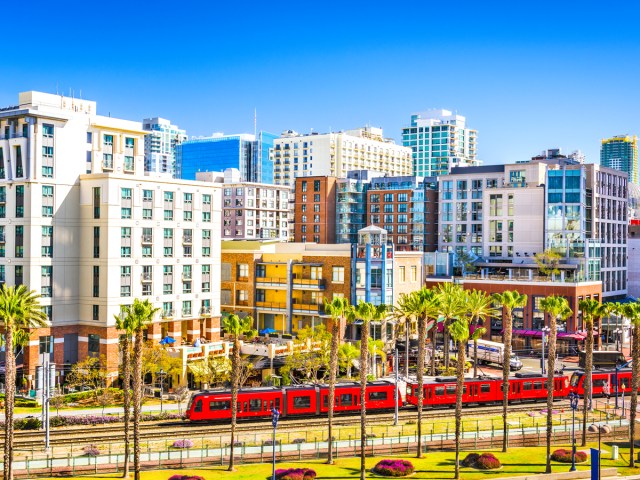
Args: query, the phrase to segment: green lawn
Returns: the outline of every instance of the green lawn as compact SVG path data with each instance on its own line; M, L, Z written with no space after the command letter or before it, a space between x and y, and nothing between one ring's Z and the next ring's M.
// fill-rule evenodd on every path
M503 462L504 469L496 472L487 471L483 472L468 468L463 468L461 478L465 480L487 479L520 475L544 473L546 448L542 447L533 447L529 448L513 448L505 455L496 450L491 451ZM153 471L142 472L142 480L168 479L172 474L199 475L208 480L226 479L251 480L271 478L271 464L266 464L240 465L236 472L227 472L223 467L215 467L207 469L193 469ZM425 454L423 459L418 460L406 455L397 458L409 459L416 467L416 475L409 478L416 479L453 479L455 452L435 452ZM286 462L277 465L277 468L296 467L309 467L315 469L319 479L359 478L359 458L339 458L333 466L326 465L322 461ZM620 448L620 458L617 462L610 460L611 446L603 444L603 467L618 467L621 475L640 474L640 469L629 469L626 465L628 458L628 448ZM116 474L81 477L77 477L86 480L94 480L120 477ZM569 471L570 465L553 462L553 472ZM378 460L390 457L379 457L375 458L367 458L367 469L372 468ZM582 465L578 465L578 469L590 469L588 462ZM464 458L466 453L460 456Z

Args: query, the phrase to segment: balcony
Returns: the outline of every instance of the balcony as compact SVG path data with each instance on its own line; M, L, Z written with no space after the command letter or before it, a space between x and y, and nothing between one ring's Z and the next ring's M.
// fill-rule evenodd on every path
M142 244L152 244L153 242L153 236L151 235L142 235Z
M182 309L182 317L185 318L191 317L192 313L192 311L189 307L188 309Z
M183 241L182 239L183 244L187 245L191 245L193 241L193 237L190 235L187 235L183 236Z
M238 282L248 282L249 280L250 279L246 276L238 276L237 279Z
M146 272L141 274L141 279L142 283L151 283L153 279L152 278L152 273L146 273Z
M309 287L320 289L325 289L325 279L314 279L298 278L294 278L293 283L293 289L306 289Z
M102 164L102 169L105 170L113 170L113 161L103 161Z
M182 275L182 280L184 281L188 281L192 280L192 272L188 271L190 272L183 272Z
M320 314L324 312L322 305L315 304L297 303L293 303L293 313L313 313Z
M255 304L258 309L262 310L266 310L285 311L286 309L286 303L276 302L256 302Z
M201 307L200 312L200 316L203 317L209 317L212 315L212 311L211 307L210 307L204 306L206 307Z
M236 303L237 306L249 306L249 301L247 300L237 300Z
M271 277L257 277L256 282L258 286L262 285L263 286L286 286L287 282L287 278Z
M173 318L174 316L174 310L164 310L162 313L162 318L166 319L169 318Z

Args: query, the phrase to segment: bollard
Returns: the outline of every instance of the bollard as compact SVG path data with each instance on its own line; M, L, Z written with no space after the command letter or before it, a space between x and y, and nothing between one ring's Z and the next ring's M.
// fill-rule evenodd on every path
M619 447L616 445L612 445L612 460L618 460L619 454Z

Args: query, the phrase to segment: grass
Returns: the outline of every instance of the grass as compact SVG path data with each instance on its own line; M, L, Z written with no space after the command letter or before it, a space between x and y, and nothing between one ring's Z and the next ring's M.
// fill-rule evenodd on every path
M491 450L502 463L504 468L499 471L479 471L469 468L461 468L461 478L465 480L475 480L544 473L546 447L527 447L525 448L512 448L506 455L497 450ZM243 480L268 479L271 475L271 464L239 465L236 472L227 472L225 467L217 467L194 469L146 471L142 473L142 480L157 480L168 479L172 474L199 475L208 480L228 479ZM409 478L418 479L448 480L453 478L455 452L434 452L425 454L424 458L416 459L408 455L393 457L376 457L367 458L366 465L369 470L382 458L401 458L411 461L416 468L416 474ZM327 465L321 460L277 463L277 468L306 467L316 470L319 479L359 478L359 458L339 458L334 465ZM640 468L631 469L626 466L628 459L628 448L620 447L620 459L616 461L610 460L611 444L603 444L603 468L618 467L620 475L640 474ZM116 474L103 474L95 476L77 477L86 480L121 478ZM552 462L553 472L564 472L569 470L570 464ZM578 470L587 470L591 468L588 462L577 466ZM558 445L551 448L571 448L565 445ZM466 454L468 451L460 454L462 460ZM588 448L578 448L583 451Z

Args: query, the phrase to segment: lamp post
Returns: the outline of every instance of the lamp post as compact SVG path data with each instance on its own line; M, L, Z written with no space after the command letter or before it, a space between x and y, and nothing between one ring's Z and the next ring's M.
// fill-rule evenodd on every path
M165 373L163 369L162 368L159 372L160 388L160 401L161 413L163 413L163 381Z
M571 392L569 395L570 404L572 411L572 463L570 471L576 471L575 458L576 452L575 429L575 413L578 408L579 398L580 398L578 394Z
M546 326L541 329L542 335L542 347L541 368L541 375L545 375L546 371L545 362L545 347L546 335L548 335L550 331L550 327Z
M272 480L276 480L276 472L275 468L276 460L276 430L280 413L277 409L271 409L272 415L273 434L272 439ZM328 440L331 442L331 439Z
M395 364L395 388L394 395L395 401L394 424L392 425L397 426L398 424L398 412L399 392L398 388L399 372L399 355L398 350L396 347L394 356Z
M616 328L613 332L615 336L616 346L616 351L620 351L620 336L622 332L623 331L619 328Z

